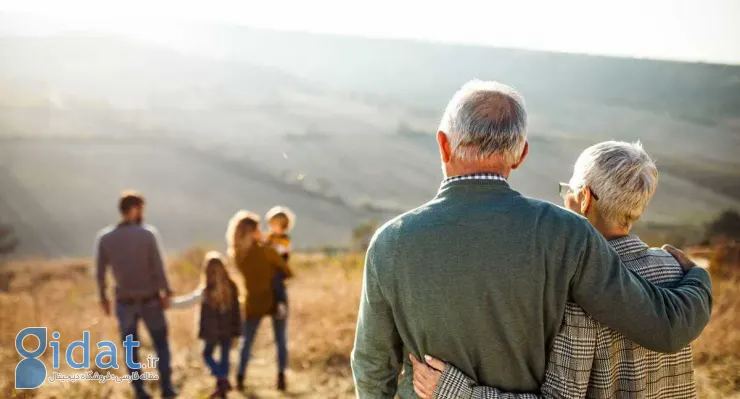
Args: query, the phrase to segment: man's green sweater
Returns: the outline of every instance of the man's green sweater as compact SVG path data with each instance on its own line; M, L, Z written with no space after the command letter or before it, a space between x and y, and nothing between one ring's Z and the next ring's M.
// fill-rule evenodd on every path
M562 321L566 303L570 298L597 320L649 349L664 352L677 351L697 337L709 320L711 305L711 283L707 272L698 268L691 269L676 288L666 289L655 286L623 267L617 254L586 219L550 203L525 197L510 188L506 182L487 180L462 180L444 184L432 201L389 222L377 232L368 250L352 365L357 393L360 398L391 398L396 394L400 371L405 369L397 391L401 398L414 398L409 353L419 356L427 354L446 360L482 385L493 386L509 392L538 392L543 381L548 354Z

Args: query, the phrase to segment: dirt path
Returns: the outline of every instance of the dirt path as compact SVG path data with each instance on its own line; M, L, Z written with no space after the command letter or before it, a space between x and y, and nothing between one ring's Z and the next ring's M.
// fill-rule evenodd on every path
M247 377L247 388L244 392L232 391L227 397L236 399L281 398L350 398L354 397L351 380L347 378L335 378L331 381L310 370L291 370L287 371L288 390L285 394L275 390L276 378L276 367L274 347L270 341L256 349L250 362ZM175 370L175 383L179 388L182 398L207 398L214 388L215 380L204 370L200 357L199 348L194 348L184 355L185 359L179 360L176 364L187 364L190 370ZM238 363L238 348L231 351L232 367L232 374L229 378L233 385L234 380L233 371ZM265 328L265 332L270 332Z

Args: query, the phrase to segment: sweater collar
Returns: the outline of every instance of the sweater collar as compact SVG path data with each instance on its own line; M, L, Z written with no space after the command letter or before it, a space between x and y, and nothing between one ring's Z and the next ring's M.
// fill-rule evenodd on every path
M448 177L443 180L442 184L443 184L455 181L466 180L487 180L506 181L505 177L499 174L495 173L471 173L473 174L468 174Z
M498 186L509 187L509 186L505 178L501 175L494 173L476 173L472 174L460 175L446 178L441 182L440 191L448 187L460 185L469 186Z

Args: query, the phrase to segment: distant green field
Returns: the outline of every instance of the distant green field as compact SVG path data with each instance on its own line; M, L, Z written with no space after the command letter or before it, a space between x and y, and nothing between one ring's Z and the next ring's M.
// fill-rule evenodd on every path
M3 140L0 146L0 219L16 228L21 243L15 256L57 256L90 254L96 230L116 221L116 197L121 190L131 188L141 190L149 200L148 219L161 230L167 248L180 250L197 242L222 243L226 221L235 210L245 208L262 213L275 204L287 204L299 214L295 235L296 245L305 248L348 244L353 227L368 219L384 220L431 199L441 178L434 146L421 147L401 136L388 136L381 140L374 136L335 137L330 140L287 140L265 137L240 146L215 142L207 149L197 149L181 141L158 140L135 143L118 140L84 139ZM657 195L643 220L664 223L698 223L712 217L721 209L738 206L738 202L698 185L683 174L663 172ZM561 143L535 142L532 155L521 171L512 175L511 184L526 194L557 202L556 182L569 177L569 160L574 158L581 148L567 148Z

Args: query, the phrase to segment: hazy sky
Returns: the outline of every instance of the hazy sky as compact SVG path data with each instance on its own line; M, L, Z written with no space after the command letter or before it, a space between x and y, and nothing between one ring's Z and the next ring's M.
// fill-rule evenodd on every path
M394 38L412 38L426 40L597 54L740 64L740 0L523 0L489 1L451 0L447 1L377 0L361 2L344 0L240 1L129 0L112 2L99 0L34 0L12 1L0 0L0 10L36 15L63 22L66 27L112 31L150 40L161 41L174 34L172 28L162 25L159 21L226 23L268 28Z

